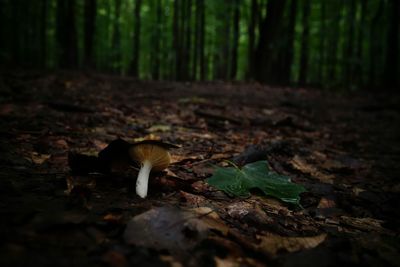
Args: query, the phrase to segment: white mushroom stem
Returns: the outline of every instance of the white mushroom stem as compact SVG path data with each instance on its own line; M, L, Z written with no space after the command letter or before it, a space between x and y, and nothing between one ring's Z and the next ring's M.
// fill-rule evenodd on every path
M152 168L152 165L150 161L146 160L143 163L142 161L141 169L140 169L136 183L136 192L141 198L145 198L147 196L148 188L148 183L150 172Z

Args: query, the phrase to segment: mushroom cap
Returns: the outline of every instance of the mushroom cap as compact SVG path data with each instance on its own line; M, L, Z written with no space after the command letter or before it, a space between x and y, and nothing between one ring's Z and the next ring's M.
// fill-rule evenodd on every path
M130 148L129 153L132 159L141 163L147 160L151 162L152 166L152 170L159 171L163 170L168 167L171 161L171 156L167 149L159 145L146 143L136 144Z

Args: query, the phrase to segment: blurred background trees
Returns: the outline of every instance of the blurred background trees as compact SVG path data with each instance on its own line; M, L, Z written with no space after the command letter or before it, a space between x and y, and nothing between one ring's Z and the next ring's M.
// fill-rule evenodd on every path
M163 80L253 80L269 84L310 86L332 88L353 88L376 87L395 88L399 86L399 38L400 6L398 0L100 0L0 0L0 62L2 67L19 67L49 69L91 69L146 79Z

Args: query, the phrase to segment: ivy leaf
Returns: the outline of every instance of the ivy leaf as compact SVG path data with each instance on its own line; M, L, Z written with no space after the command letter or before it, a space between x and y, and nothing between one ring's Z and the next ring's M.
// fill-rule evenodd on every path
M212 177L206 180L208 184L217 188L218 189L223 191L229 195L240 197L246 197L250 196L250 189L257 188L261 190L266 195L275 197L285 202L291 203L299 205L300 198L299 194L306 191L303 186L291 182L290 177L278 174L269 169L267 161L258 161L246 165L241 169L236 166L227 168L217 167Z

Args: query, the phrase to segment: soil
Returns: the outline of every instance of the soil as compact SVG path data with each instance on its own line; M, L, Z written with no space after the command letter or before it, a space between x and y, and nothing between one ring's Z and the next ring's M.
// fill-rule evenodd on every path
M271 87L254 83L141 81L131 78L79 72L42 72L14 71L0 74L0 169L1 214L0 229L0 266L7 266L199 266L337 266L342 263L351 266L399 266L400 178L400 102L398 96L377 92L336 93L312 89ZM142 199L135 194L135 181L138 169L116 157L106 172L71 172L67 156L82 154L95 157L113 141L119 138L131 143L148 138L158 139L180 146L170 150L173 161L168 170L151 175L148 198ZM208 185L206 179L211 176L215 165L226 166L232 161L241 166L258 160L267 160L274 172L291 177L292 182L304 186L307 191L301 194L300 205L288 204L254 190L248 199L230 196ZM149 240L136 230L139 224L145 229ZM169 227L179 227L170 231L159 222L161 217ZM172 235L170 247L164 243L168 234ZM195 220L187 214L199 214Z

